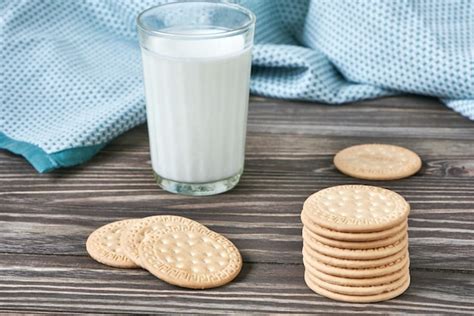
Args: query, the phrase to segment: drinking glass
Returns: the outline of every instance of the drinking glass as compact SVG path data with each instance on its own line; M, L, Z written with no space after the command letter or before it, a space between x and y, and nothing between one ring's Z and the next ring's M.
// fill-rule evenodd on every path
M153 171L158 184L167 191L189 195L209 195L221 193L231 189L238 183L244 168L245 145L251 60L255 23L255 15L246 8L234 4L202 1L187 1L170 3L153 7L142 12L137 19L142 58L150 148Z

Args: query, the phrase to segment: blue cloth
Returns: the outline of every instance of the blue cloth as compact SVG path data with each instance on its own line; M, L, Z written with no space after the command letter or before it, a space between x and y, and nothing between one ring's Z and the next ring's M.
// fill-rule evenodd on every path
M407 92L439 97L448 107L474 120L474 2L469 0L446 1L442 0L355 1L351 0L243 0L239 2L255 11L258 19L251 86L251 93L272 97L308 100L337 104ZM136 15L145 8L164 2L145 0L90 0L74 1L52 0L0 0L1 80L0 147L24 156L40 172L81 163L89 159L112 139L146 120L140 56L135 23Z

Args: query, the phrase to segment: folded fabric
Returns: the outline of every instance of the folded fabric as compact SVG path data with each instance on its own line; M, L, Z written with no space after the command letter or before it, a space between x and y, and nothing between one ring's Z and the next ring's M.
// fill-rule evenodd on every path
M425 1L277 0L243 0L238 2L252 9L257 15L256 45L254 50L251 93L272 97L307 100L336 104L408 92L439 97L450 108L474 121L474 2L467 0L450 1L438 0ZM3 2L0 8L2 78L1 82L0 147L22 155L40 172L82 163L88 160L113 138L146 120L140 56L135 23L136 15L146 8L165 1L131 0L106 1L102 0L62 1L25 0Z

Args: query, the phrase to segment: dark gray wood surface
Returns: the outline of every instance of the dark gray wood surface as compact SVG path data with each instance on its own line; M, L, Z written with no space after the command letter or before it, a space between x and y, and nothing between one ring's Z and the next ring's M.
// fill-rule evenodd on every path
M231 192L211 197L185 197L164 192L155 185L151 172L146 128L142 126L119 137L90 162L82 166L39 175L21 158L0 150L0 312L85 313L89 312L118 313L201 312L206 314L231 312L292 313L393 313L474 314L474 123L447 109L435 99L407 96L381 99L342 106L334 106L253 98L250 107L245 173L239 185ZM303 279L301 227L299 216L303 201L310 194L325 187L348 183L360 183L380 185L401 193L412 205L409 223L411 270L412 279L410 289L401 297L377 304L347 304L320 297L305 286ZM156 214L177 214L197 220L230 238L240 249L245 261L242 273L229 285L211 290L195 291L178 288L164 283L142 270L113 269L97 263L88 257L84 246L87 235L100 225L116 220ZM421 172L405 180L374 182L353 179L336 172L331 159L338 150L353 144L375 142L389 143L405 146L419 153L424 163Z

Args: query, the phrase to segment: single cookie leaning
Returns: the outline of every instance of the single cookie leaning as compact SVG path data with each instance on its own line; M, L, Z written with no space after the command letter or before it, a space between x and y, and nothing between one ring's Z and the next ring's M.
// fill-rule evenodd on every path
M121 243L123 246L123 252L137 265L141 266L138 247L147 234L151 232L158 232L172 226L185 224L190 226L195 225L200 227L204 227L203 225L190 219L179 216L167 215L160 215L156 216L152 216L144 218L127 226L121 237Z
M137 268L138 266L131 260L127 257L123 250L120 240L125 227L138 221L137 219L127 219L110 223L99 228L89 235L86 244L86 249L90 256L97 261L106 265L119 268Z
M379 187L360 185L341 185L324 189L313 194L307 198L304 204L302 214L318 225L333 230L341 232L355 232L353 233L379 231L391 228L405 221L411 208L404 198L395 192Z
M372 180L393 180L408 177L414 174L420 170L422 163L420 157L412 151L399 146L383 144L365 144L352 146L342 150L335 155L334 159L334 163L337 169L345 174L356 178Z
M149 233L141 243L139 249L139 255L142 266L154 275L162 280L175 285L188 288L201 289L217 287L226 284L235 278L241 270L242 260L240 253L233 243L223 236L206 228L195 225L179 225L169 227L164 230Z

